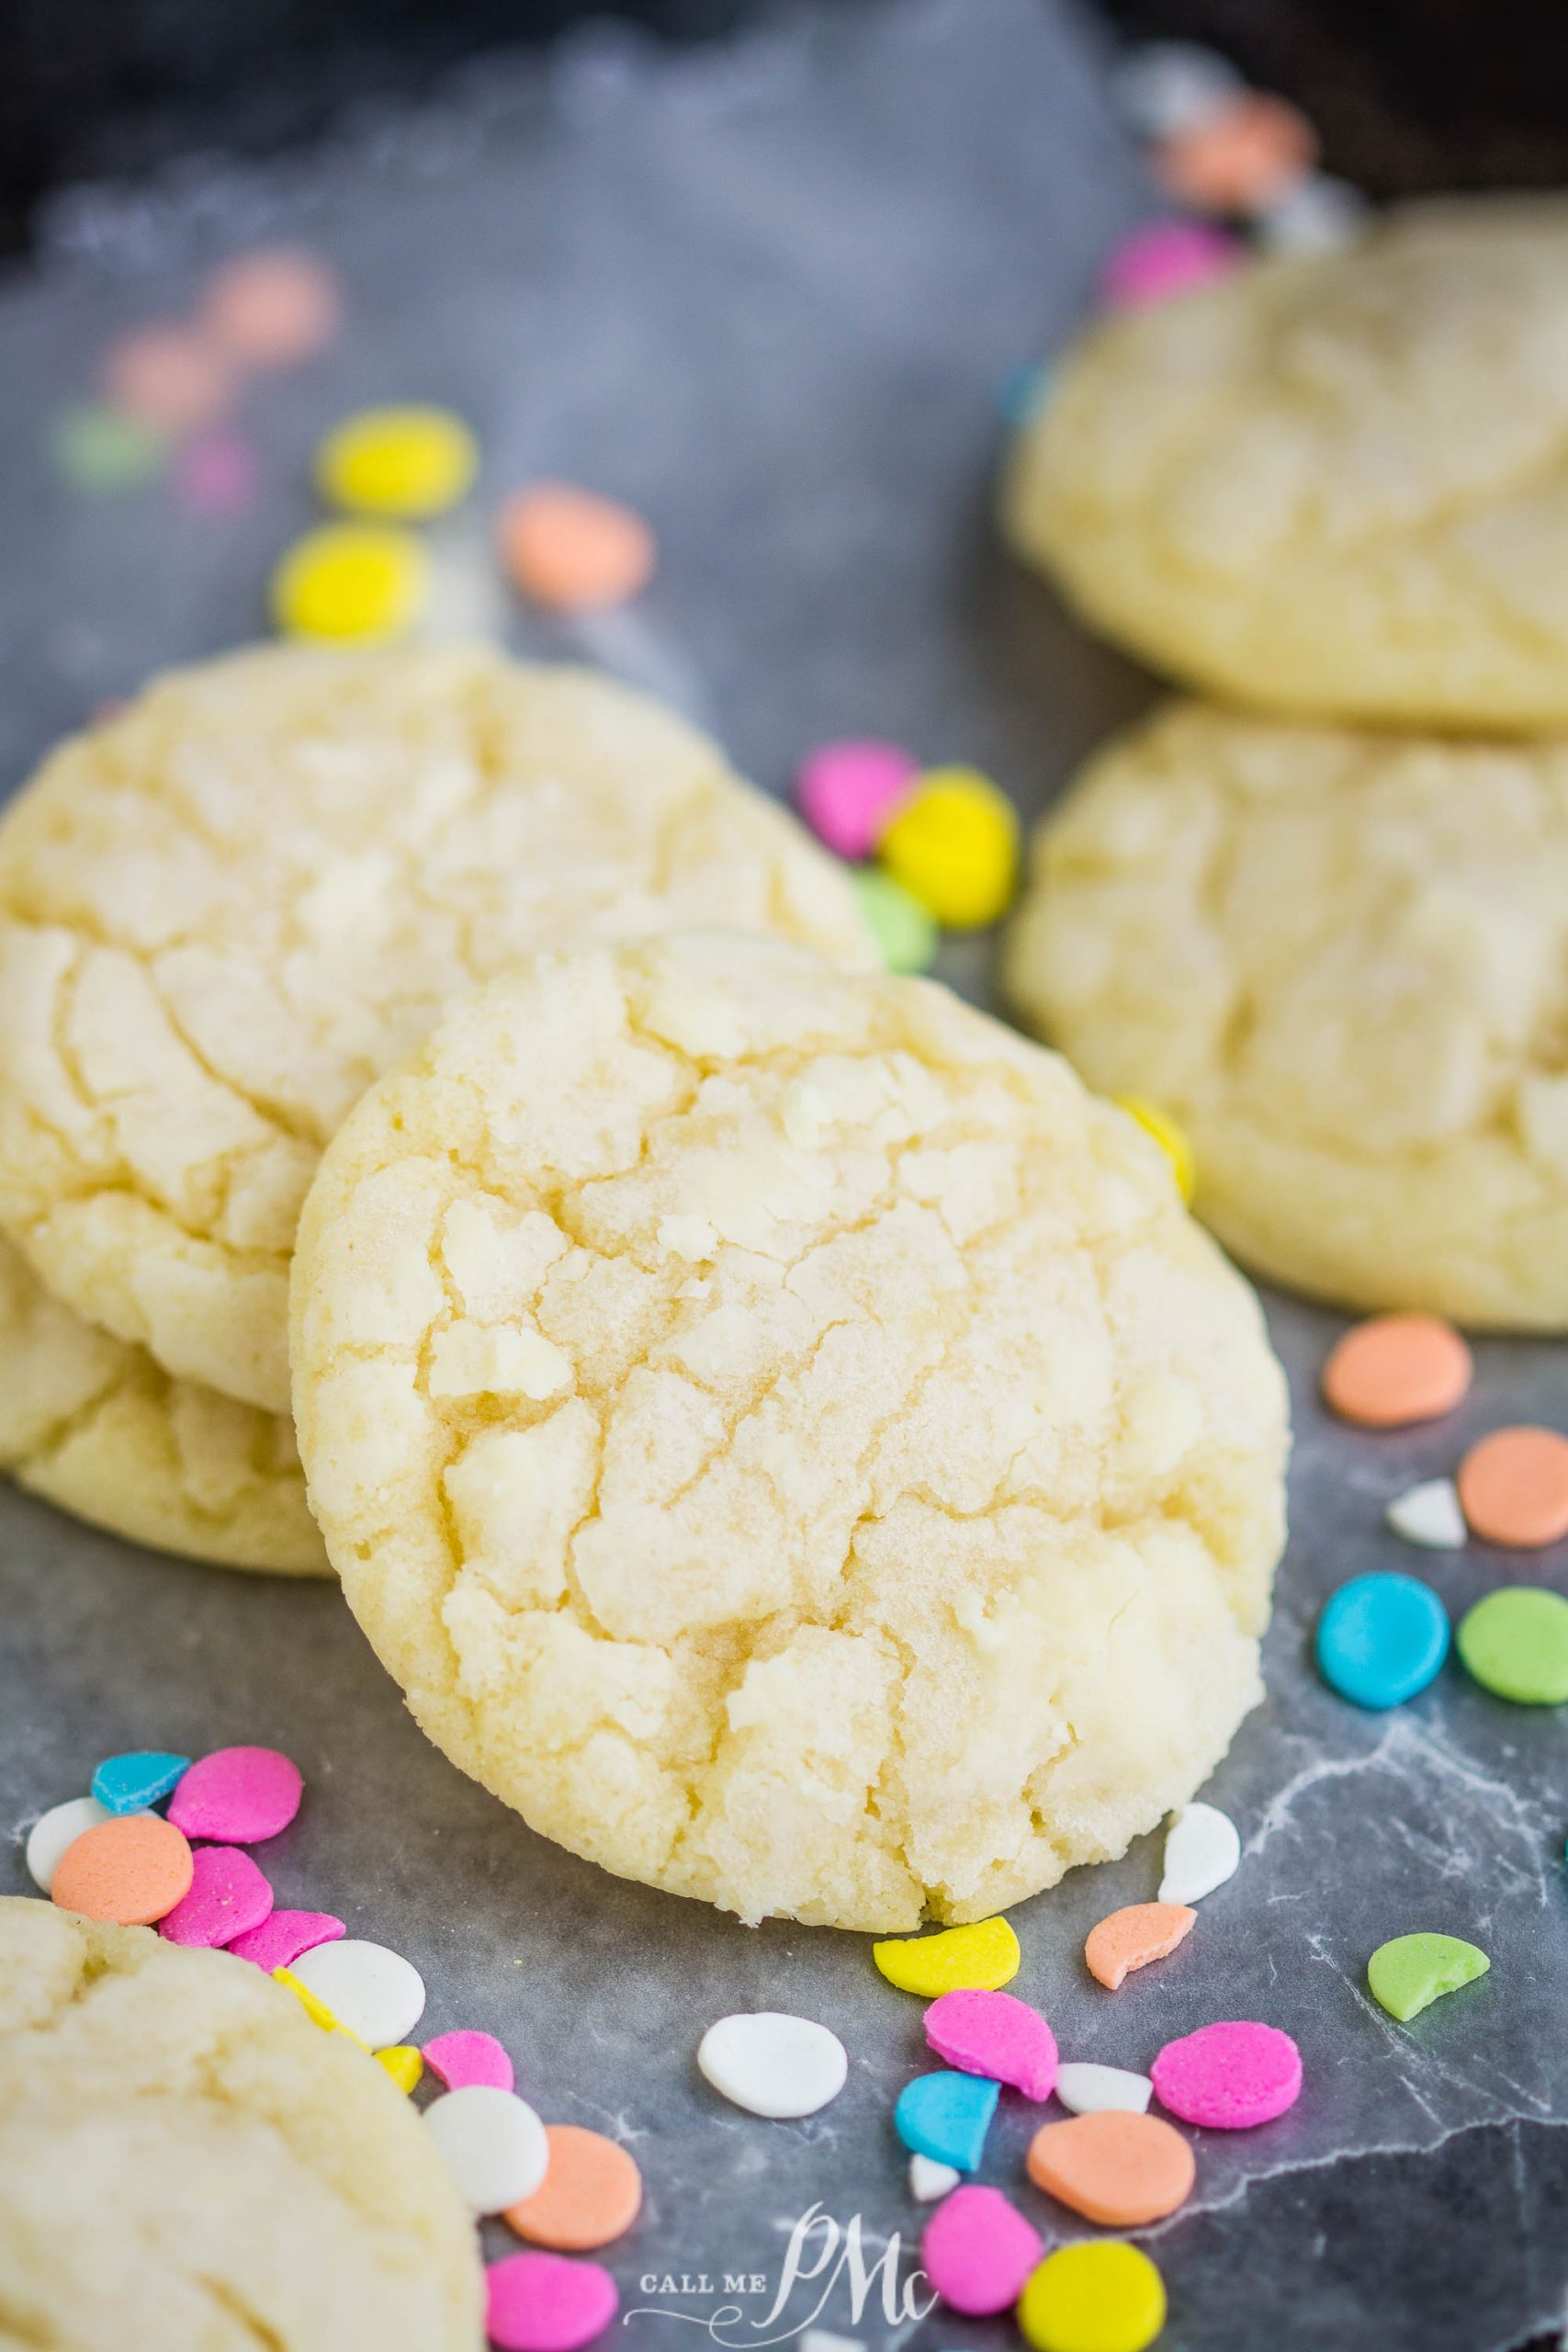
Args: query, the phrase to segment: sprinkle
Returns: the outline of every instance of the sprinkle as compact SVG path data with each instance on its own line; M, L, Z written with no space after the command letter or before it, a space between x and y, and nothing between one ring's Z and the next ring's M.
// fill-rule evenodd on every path
M814 2113L839 2095L847 2077L848 2059L840 2041L821 2024L784 2013L763 2012L729 2015L708 2027L696 2052L701 2074L722 2096L749 2112L770 2119L793 2119Z
M1026 2156L1029 2177L1039 2188L1089 2221L1114 2227L1139 2227L1168 2217L1188 2199L1195 2181L1195 2162L1191 2146L1169 2123L1147 2114L1108 2109L1043 2125L1035 2134Z
M168 1817L188 1836L241 1845L261 1842L278 1834L293 1821L300 1805L303 1783L297 1767L280 1752L258 1747L235 1747L216 1751L190 1766L179 1782L168 1809Z
M183 503L190 512L206 516L223 516L240 513L253 502L256 486L256 461L251 444L235 432L212 433L188 444L175 459L175 486Z
M229 407L235 388L232 368L221 349L194 327L163 323L137 330L120 338L107 354L100 375L106 397L116 410L146 428L180 437L213 425Z
M1461 1461L1457 1476L1458 1495L1471 1531L1481 1540L1509 1548L1540 1548L1568 1535L1568 1439L1550 1429L1526 1425L1497 1430L1473 1446Z
M187 1758L164 1751L132 1751L107 1758L97 1767L90 1782L91 1793L109 1815L118 1815L144 1811L170 1793L190 1764Z
M105 405L85 402L71 405L55 415L49 429L49 451L61 476L71 489L90 494L109 495L129 492L154 479L164 469L167 454L166 438L150 427Z
M65 1851L85 1831L111 1817L106 1807L91 1795L65 1801L41 1815L28 1832L25 1850L26 1866L36 1885L46 1896L51 1893L54 1872Z
M629 2151L603 2133L577 2126L558 2125L547 2127L547 2165L543 2183L530 2197L505 2209L504 2220L520 2236L559 2252L585 2252L605 2245L624 2233L637 2218L643 2199L640 2170Z
M924 2014L927 2042L950 2067L985 2076L1019 2089L1026 2098L1041 2102L1050 2097L1057 2074L1057 2045L1048 2024L1039 2011L1004 1991L961 1987L940 1996Z
M917 2153L910 2155L908 2177L910 2196L918 2202L931 2202L945 2197L958 2186L962 2177L955 2167Z
M997 402L1004 420L1015 426L1022 426L1043 412L1053 388L1053 371L1045 361L1022 363L1009 370L997 388Z
M1374 1997L1388 2013L1400 2022L1408 2022L1432 2003L1486 1974L1491 1964L1488 1955L1477 1946L1446 1934L1416 1931L1385 1942L1370 1957L1367 1982Z
M361 2038L342 2023L332 2009L288 1968L280 1966L271 1972L273 1980L289 1991L300 2004L311 2022L323 2031L342 2034L363 2049L367 2047Z
M1229 1881L1237 1870L1241 1857L1241 1840L1234 1821L1216 1807L1196 1801L1178 1810L1166 1838L1158 1902L1194 1905Z
M940 927L925 907L890 876L874 866L857 869L852 878L862 912L874 938L886 971L906 975L926 972L934 961L941 944Z
M1191 1203L1196 1186L1196 1162L1190 1143L1176 1121L1159 1106L1141 1097L1122 1096L1115 1097L1118 1106L1146 1132L1167 1156L1183 1203Z
M610 2327L618 2308L618 2293L611 2274L598 2264L571 2261L551 2254L526 2252L510 2256L489 2267L486 2273L487 2305L486 2334L498 2352L579 2352Z
M1118 2239L1082 2242L1059 2248L1046 2257L1028 2280L1018 2306L1018 2325L1033 2352L1143 2352L1161 2332L1167 2313L1166 2291L1158 2268L1138 2249Z
M231 1953L258 1966L270 1974L281 1969L291 1969L298 1959L319 1945L342 1939L346 1933L344 1922L333 1916L308 1910L275 1909L267 1919L250 1931L234 1937L228 1948Z
M1111 2111L1139 2113L1146 2111L1154 2086L1148 2075L1090 2062L1064 2062L1058 2069L1055 2093L1059 2102L1077 2115Z
M1019 851L1019 821L1011 802L989 779L973 768L952 766L927 770L914 781L881 834L877 851L886 868L940 923L953 929L975 929L994 922L1008 910L1016 888Z
M1267 250L1282 254L1314 255L1341 250L1365 234L1371 218L1371 208L1361 193L1343 179L1311 172L1258 216L1255 223L1259 241Z
M1192 2125L1229 2130L1252 2128L1277 2118L1296 2101L1303 2085L1300 2054L1293 2039L1279 2030L1256 2021L1214 2022L1164 2046L1150 2069L1156 2095L1170 2113Z
M1097 294L1102 306L1112 311L1129 311L1146 307L1197 289L1232 274L1245 255L1238 241L1218 229L1194 221L1157 220L1129 233L1112 249L1100 272Z
M393 2045L376 2052L376 2061L387 2073L400 2090L408 2096L417 2087L424 2070L423 2059L419 2049L410 2045Z
M1335 1345L1324 1365L1320 1385L1325 1401L1339 1418L1369 1429L1402 1428L1438 1418L1455 1409L1469 1391L1474 1371L1470 1350L1459 1331L1442 1319L1423 1314L1389 1314L1373 1317L1352 1328Z
M278 627L287 634L330 641L375 642L397 637L414 622L425 598L427 570L423 549L408 531L390 526L331 525L308 533L293 544L275 570L271 584L271 605Z
M1227 59L1207 47L1188 41L1173 40L1140 44L1122 59L1111 77L1112 102L1131 128L1149 139L1158 139L1190 130L1224 114L1246 91L1242 78Z
M1428 1687L1441 1669L1450 1643L1448 1615L1438 1595L1422 1580L1399 1572L1372 1571L1348 1580L1331 1596L1319 1621L1315 1643L1316 1662L1325 1681L1341 1696L1367 1709L1382 1710L1404 1703Z
M919 763L902 747L878 739L853 739L818 745L801 763L795 785L795 804L804 821L828 847L848 861L870 858L886 822L919 771Z
M273 1908L272 1886L249 1855L238 1847L209 1844L194 1854L192 1883L185 1896L164 1917L159 1931L166 1940L187 1947L215 1949L226 1945L232 1937L252 1932L264 1922Z
M423 520L450 509L468 493L478 468L478 447L469 427L456 414L435 407L406 405L367 409L344 419L322 440L314 458L314 476L320 494L327 503L353 513L396 521Z
M424 2111L424 2120L460 2194L477 2218L494 2215L531 2196L546 2177L549 2151L544 2128L535 2110L515 2094L483 2085L470 2085L444 2095Z
M424 2063L449 2091L475 2084L511 2092L514 2087L514 2072L512 2060L502 2043L489 2033L472 2030L455 2030L436 2037L423 2046Z
M1415 1485L1389 1502L1385 1514L1389 1526L1405 1541L1426 1548L1450 1550L1462 1549L1469 1534L1454 1482L1446 1477L1437 1477Z
M297 365L315 356L330 340L339 322L341 303L336 281L327 266L310 254L282 247L243 254L218 266L207 282L202 318L211 335L241 363L254 368L278 368Z
M1007 1918L998 1916L979 1922L947 1929L931 1936L877 1941L871 1951L875 1966L890 1984L929 1999L955 1989L998 1989L1017 1975L1021 1957L1016 1935Z
M993 2187L964 2186L955 2189L927 2223L921 2241L921 2263L933 2289L950 2307L968 2316L996 2313L1014 2303L1043 2254L1043 2240L1028 2221Z
M1282 99L1259 92L1239 96L1225 111L1159 141L1153 159L1156 175L1168 194L1179 202L1214 212L1253 214L1277 207L1313 168L1318 154L1319 139L1304 115Z
M300 1955L292 1972L299 1982L327 2006L336 2019L373 2050L407 2041L423 2011L425 1994L422 1978L408 1961L388 1948L367 1940L350 1939L320 1944Z
M190 1888L194 1860L187 1841L177 1828L153 1813L113 1816L82 1833L58 1860L51 1893L55 1905L91 1919L126 1926L152 1926L170 1912Z
M900 2093L895 2107L895 2129L906 2148L966 2173L976 2169L999 2097L998 2083L959 2072L934 2072L916 2077Z
M645 519L626 504L568 483L543 481L517 490L502 506L495 524L501 560L516 591L539 605L565 611L599 610L625 604L643 591L653 574L658 555L653 533Z
M1472 1678L1495 1695L1519 1704L1555 1705L1568 1699L1568 1600L1543 1587L1503 1587L1472 1606L1461 1620L1455 1639L1460 1657Z
M1118 1989L1128 1974L1172 1953L1185 1939L1196 1923L1196 1912L1188 1905L1163 1901L1123 1907L1100 1921L1090 1931L1083 1951L1089 1971L1109 1990Z

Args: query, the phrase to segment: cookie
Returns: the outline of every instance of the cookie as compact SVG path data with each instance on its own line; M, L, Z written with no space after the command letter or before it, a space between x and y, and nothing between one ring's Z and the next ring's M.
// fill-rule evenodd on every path
M298 1429L313 1504L353 1608L431 1737L539 1830L617 1872L735 1910L875 1931L980 1917L1123 1847L1204 1780L1258 1694L1258 1647L1280 1537L1285 1400L1253 1296L1185 1214L1164 1155L1129 1118L1088 1096L1066 1064L925 981L846 974L788 944L710 933L547 956L451 1008L427 1041L356 1106L325 1155L301 1223L291 1315Z
M62 746L0 823L0 1215L51 1290L90 1321L148 1350L166 1370L272 1412L288 1411L287 1280L295 1221L321 1147L364 1086L417 1039L453 989L495 974L534 944L582 937L620 938L693 920L780 930L851 962L876 960L849 880L775 806L738 781L709 741L641 695L588 672L521 666L489 650L364 653L273 648L223 660L158 682L122 717Z
M1019 551L1050 573L1088 619L1164 671L1243 703L1282 712L1448 728L1529 730L1568 724L1568 582L1561 554L1568 521L1568 202L1503 199L1451 201L1399 210L1364 242L1333 255L1264 262L1203 291L1098 325L1054 378L1052 399L1021 433L1004 490L1004 526Z
M290 1422L163 1374L147 1353L89 1326L49 1295L18 1251L0 1239L0 1469L68 1512L136 1543L227 1566L329 1575L323 1544L310 1513Z
M1354 1309L1426 1309L1471 1325L1548 1330L1568 1328L1568 741L1494 744L1291 726L1188 704L1170 707L1104 751L1038 833L1030 884L1006 951L1009 990L1029 1021L1107 1092L1147 1097L1176 1119L1195 1148L1198 1214L1252 1271Z
M144 1929L96 1925L31 1898L0 1898L0 2303L6 2339L20 2344L194 2352L220 2345L264 2345L285 2352L474 2352L481 2341L482 2277L472 2227L418 2114L368 2053L311 2024L294 1997L254 1967L226 1953L182 1949Z

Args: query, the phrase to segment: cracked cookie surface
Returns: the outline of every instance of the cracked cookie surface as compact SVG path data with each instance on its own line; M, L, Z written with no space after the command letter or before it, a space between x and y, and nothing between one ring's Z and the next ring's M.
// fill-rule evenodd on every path
M291 1995L251 1964L220 1952L179 1949L144 1929L96 1925L32 1898L0 1898L0 2340L66 2352L481 2352L481 2275L473 2227L416 2112L369 2055L311 2024Z
M1107 1092L1146 1096L1178 1118L1196 1149L1197 1212L1245 1264L1286 1284L1355 1308L1426 1308L1479 1327L1568 1329L1568 742L1485 743L1285 725L1179 704L1111 745L1040 829L1006 957L1009 991L1033 1025Z
M1088 1095L1066 1064L927 982L847 975L784 943L707 933L547 957L453 1007L420 1048L362 1099L326 1153L301 1222L291 1310L297 1422L313 1503L352 1606L430 1736L538 1829L614 1871L738 1911L873 1930L977 1917L1122 1849L1203 1781L1259 1693L1257 1650L1281 1535L1285 1396L1253 1295L1183 1211L1165 1158L1128 1117Z
M324 1576L331 1570L309 1507L290 1421L164 1374L145 1351L93 1328L48 1294L18 1250L0 1238L0 1470L64 1510L138 1544L227 1566Z
M118 718L62 746L0 821L0 1216L54 1294L93 1323L148 1350L166 1370L273 1412L288 1411L287 1283L295 1223L321 1148L364 1086L418 1038L447 995L509 967L532 946L583 937L618 938L716 916L739 929L776 929L847 962L876 962L848 878L781 810L734 775L711 741L643 695L587 671L530 667L481 649L356 654L272 647L168 675Z
M1412 206L1343 254L1258 264L1201 292L1096 326L1059 372L1051 401L1019 437L1003 491L1004 526L1020 552L1051 574L1091 622L1173 675L1245 704L1303 714L1521 731L1568 725L1568 571L1561 556L1568 518L1568 202L1496 198Z

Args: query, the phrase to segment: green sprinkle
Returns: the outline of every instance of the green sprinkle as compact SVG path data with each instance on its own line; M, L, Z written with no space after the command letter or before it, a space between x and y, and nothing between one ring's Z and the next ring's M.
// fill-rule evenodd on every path
M875 938L886 969L897 975L925 972L934 960L940 943L940 926L926 908L894 877L875 868L858 869L853 876L863 912Z
M1519 1586L1498 1589L1472 1606L1459 1623L1455 1643L1464 1667L1478 1682L1499 1697L1522 1704L1554 1705L1568 1700L1568 1600L1546 1588Z
M1491 1964L1488 1955L1473 1944L1445 1934L1417 1931L1385 1942L1371 1956L1368 1964L1368 1984L1376 2001L1399 2022L1408 2022L1433 2002L1487 1973Z
M134 419L99 403L78 403L57 413L49 429L49 449L59 473L71 488L89 493L112 494L134 489L153 479L163 469L167 445L155 432Z

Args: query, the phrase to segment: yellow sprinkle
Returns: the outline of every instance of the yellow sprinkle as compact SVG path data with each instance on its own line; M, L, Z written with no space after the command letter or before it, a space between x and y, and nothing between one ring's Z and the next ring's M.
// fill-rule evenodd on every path
M945 1930L932 1936L881 1941L873 1945L873 1958L880 1973L896 1986L929 1999L953 1989L998 1989L1012 1980L1021 1962L1017 1937L1006 1917L997 1917Z
M1045 2257L1027 2280L1016 2312L1021 2331L1034 2352L1142 2352L1161 2333L1167 2315L1167 2297L1159 2270L1137 2247L1121 2240L1092 2240L1067 2245Z
M407 405L365 410L344 419L320 443L315 458L316 485L325 502L355 513L408 520L427 518L449 509L468 492L477 469L478 451L473 434L460 417L440 408Z
M378 2062L386 2071L397 2086L406 2094L412 2094L421 2079L423 2070L423 2061L420 2050L412 2046L400 2045L384 2048L376 2053Z
M376 641L397 636L411 625L423 605L426 584L426 560L421 544L407 532L389 526L339 525L325 526L304 536L288 550L272 576L271 601L276 624L286 634L334 641Z
M1196 1170L1194 1155L1186 1135L1172 1118L1154 1103L1141 1097L1117 1096L1116 1104L1144 1128L1165 1153L1170 1163L1183 1202L1190 1203L1195 1189Z
M293 1993L312 2022L327 2033L341 2035L361 2049L367 2049L367 2044L339 2020L333 2012L289 1969L280 1966L271 1972L274 1980Z
M877 844L884 868L942 923L954 929L976 928L995 922L1010 905L1016 886L1019 849L1019 819L1009 798L981 773L961 766L926 771L901 799Z

